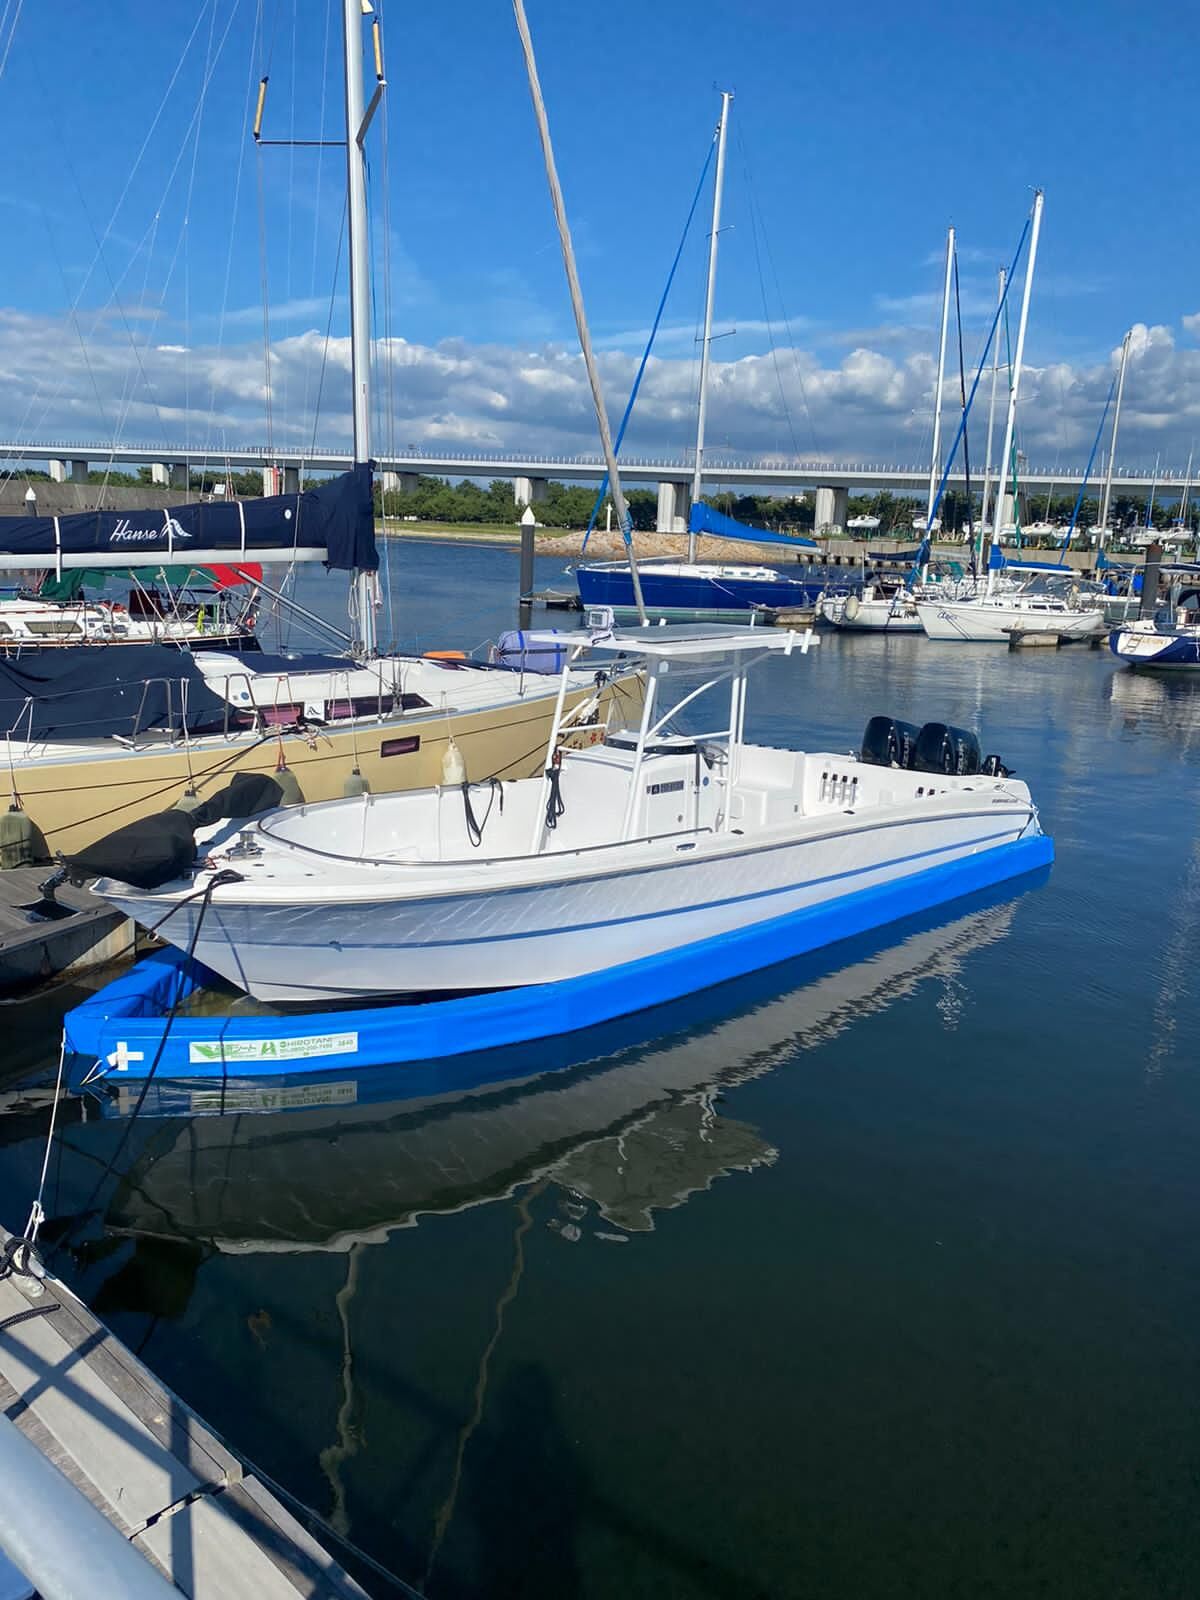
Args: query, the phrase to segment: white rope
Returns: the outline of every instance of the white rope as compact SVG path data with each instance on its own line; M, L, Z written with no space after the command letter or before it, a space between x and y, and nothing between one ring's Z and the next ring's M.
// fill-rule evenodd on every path
M45 1217L43 1201L62 1090L66 1049L66 1037L64 1032L60 1045L60 1052L54 1097L36 1197L32 1205L25 1231L25 1238L32 1244L36 1243L38 1232Z

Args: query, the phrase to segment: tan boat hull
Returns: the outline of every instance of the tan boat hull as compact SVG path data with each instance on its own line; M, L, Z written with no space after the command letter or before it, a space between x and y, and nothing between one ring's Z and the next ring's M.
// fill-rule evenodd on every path
M470 781L531 776L541 766L555 713L554 693L480 710L410 712L404 716L314 732L309 736L293 733L195 741L151 752L102 746L75 759L28 759L4 768L0 788L6 804L17 798L38 831L46 855L73 854L119 827L172 806L191 783L202 799L227 784L235 773L275 773L282 759L295 775L306 802L341 798L345 781L356 764L375 794L432 786L441 783L443 758L451 733L462 754ZM599 716L628 720L640 707L644 683L639 674L610 683L603 692ZM567 696L568 707L583 701L592 691L582 688ZM599 739L603 733L597 728L576 733L575 740Z

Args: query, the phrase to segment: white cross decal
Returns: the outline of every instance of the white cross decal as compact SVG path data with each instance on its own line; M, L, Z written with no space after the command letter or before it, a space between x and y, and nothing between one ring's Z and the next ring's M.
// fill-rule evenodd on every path
M127 1071L130 1063L144 1061L144 1053L139 1051L131 1051L125 1041L121 1040L117 1044L115 1050L107 1055L106 1059L109 1067L115 1067L117 1071Z

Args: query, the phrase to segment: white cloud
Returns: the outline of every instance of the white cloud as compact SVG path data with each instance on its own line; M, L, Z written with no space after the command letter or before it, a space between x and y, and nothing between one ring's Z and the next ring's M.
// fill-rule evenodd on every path
M262 348L250 335L223 347L132 344L123 327L97 328L85 357L68 322L0 308L0 435L18 441L58 440L118 444L183 444L212 450L266 441L267 391ZM895 324L840 338L824 334L813 348L722 357L715 348L707 434L712 458L789 458L916 463L928 452L934 369L927 343L911 345ZM449 339L428 346L398 338L377 350L376 448L453 444L467 452L596 453L596 429L582 361L572 348L533 342L522 328L510 344ZM1166 326L1137 324L1133 331L1119 454L1127 466L1182 464L1200 428L1200 348L1180 345ZM276 340L271 363L273 437L294 447L312 439L318 390L322 412L314 427L319 445L344 446L349 438L349 346L344 337L329 342L312 330ZM1091 366L1066 362L1026 369L1020 411L1021 443L1032 464L1081 465L1089 452L1119 356L1117 350ZM627 457L682 459L694 428L696 366L694 351L668 349L650 360L625 447ZM636 369L636 349L603 349L597 353L612 418L620 416ZM986 420L986 379L980 390L972 454L978 461ZM1182 321L1190 332L1200 331L1199 313Z

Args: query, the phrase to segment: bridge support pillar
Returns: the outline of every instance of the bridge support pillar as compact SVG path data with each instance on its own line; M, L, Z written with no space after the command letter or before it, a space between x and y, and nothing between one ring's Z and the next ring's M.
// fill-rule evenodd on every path
M151 467L151 481L156 485L185 491L189 486L189 471L187 463L154 463Z
M300 479L300 471L298 466L286 466L283 470L283 493L288 494L299 494L301 486Z
M384 471L381 475L381 482L383 491L390 494L412 494L418 490L420 473L406 471Z
M843 532L847 519L848 489L840 487L817 486L815 497L814 531L818 535Z
M688 484L665 481L659 481L656 523L656 531L660 533L686 533L688 513Z
M62 483L67 481L67 463L60 459L50 459L47 464L50 480L56 483Z
M48 463L48 469L51 480L58 483L68 482L87 483L89 464L86 460L74 458L69 461L58 459L51 459Z
M548 482L545 478L526 477L515 477L514 482L514 500L517 507L534 505L547 499Z

